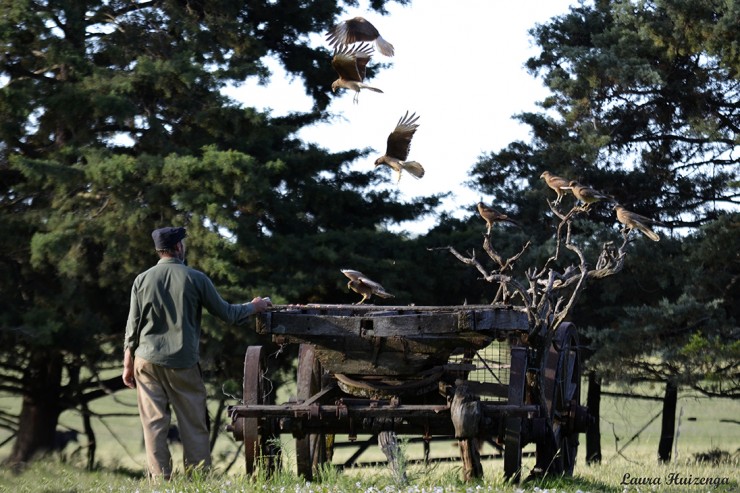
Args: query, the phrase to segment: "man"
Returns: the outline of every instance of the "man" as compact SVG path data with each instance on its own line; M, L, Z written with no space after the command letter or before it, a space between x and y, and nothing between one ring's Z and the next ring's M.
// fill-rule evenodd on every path
M160 258L156 265L137 276L132 286L130 308L125 335L123 381L128 387L137 389L138 406L143 429L149 476L169 479L172 473L172 461L167 442L167 434L170 427L170 406L174 409L180 431L186 473L196 467L209 468L211 464L206 396L206 391L198 364L202 309L230 324L243 325L250 315L264 311L271 306L270 299L257 297L245 304L230 304L223 300L208 277L203 273L185 266L185 227L165 227L152 231L155 248Z

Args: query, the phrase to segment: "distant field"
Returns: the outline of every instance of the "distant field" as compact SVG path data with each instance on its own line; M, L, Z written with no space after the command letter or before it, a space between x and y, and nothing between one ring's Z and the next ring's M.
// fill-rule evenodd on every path
M673 463L659 467L656 460L660 426L660 416L647 426L630 444L626 443L661 411L661 402L608 397L602 397L602 415L601 420L603 464L597 468L584 466L585 437L582 438L575 474L593 487L582 491L599 491L599 485L621 491L626 487L619 485L627 473L632 479L677 474L681 477L707 475L729 477L737 486L740 439L740 401L701 398L684 393L679 396L679 435L676 442ZM127 416L108 416L92 421L98 443L97 458L103 468L143 472L145 459L140 426L136 412L135 391L124 391L93 403L91 410L100 415L131 414ZM229 433L221 431L214 453L214 461L219 471L224 471L233 462L228 474L238 477L244 473L243 455ZM719 469L710 469L692 463L693 455L718 449L734 454L734 462ZM70 464L84 465L84 451L79 450L86 442L83 434L79 443L71 443L64 452ZM457 457L457 450L454 442L432 443L432 457ZM280 438L285 448L286 468L295 471L294 440L289 435ZM61 419L62 428L82 429L80 416L74 412L65 412ZM502 461L488 460L483 462L486 476L496 478L502 474ZM374 445L358 460L363 461L384 461L385 457ZM421 444L404 444L408 459L421 459L422 453ZM0 396L0 408L9 412L18 408L18 400ZM459 475L459 462L433 465L435 472L447 467L453 475ZM334 463L342 463L355 449L338 448ZM0 460L8 455L12 441L0 447ZM277 401L283 402L293 389L287 388L281 391ZM410 472L423 475L427 474L422 466L410 466ZM639 392L660 395L663 389L643 388ZM173 456L177 462L181 461L179 446L173 445ZM532 459L524 459L525 477L532 465ZM343 473L362 477L369 469ZM376 469L376 475L390 474L386 467ZM481 453L487 454L495 452L489 445L485 445ZM7 431L0 431L0 443L8 437ZM677 491L709 491L694 488ZM641 491L674 491L668 489Z

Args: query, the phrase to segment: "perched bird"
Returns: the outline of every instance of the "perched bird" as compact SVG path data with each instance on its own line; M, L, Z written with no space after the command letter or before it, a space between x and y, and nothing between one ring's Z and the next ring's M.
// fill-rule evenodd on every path
M369 279L365 275L358 271L349 269L342 269L341 272L350 279L347 285L349 289L363 296L363 298L356 304L361 304L370 299L373 294L382 298L391 298L395 296L385 291L385 289L378 283Z
M335 92L339 88L343 88L355 91L353 101L357 103L361 89L366 89L381 93L384 91L363 83L366 72L366 67L370 59L373 52L372 47L364 43L362 43L353 48L343 47L336 49L332 60L332 66L340 77L332 83L332 91Z
M557 197L555 201L556 204L559 204L563 197L569 189L570 182L564 178L554 175L548 171L544 171L539 177L544 179L548 187L557 193Z
M606 195L590 187L580 184L576 181L573 180L569 182L569 188L577 199L586 205L603 200L614 200L611 196Z
M482 202L478 202L477 209L482 218L486 221L487 227L487 234L490 234L491 230L493 224L499 222L508 222L518 226L521 226L518 222L511 218L507 215L500 212L487 205Z
M401 118L392 133L388 136L385 154L375 160L375 167L385 164L390 167L398 173L398 181L400 182L402 170L405 170L415 177L421 179L424 175L425 171L421 164L415 161L406 161L410 150L410 144L414 134L419 125L415 123L419 117L413 114L409 117L408 112Z
M394 55L394 47L380 35L379 31L368 21L362 17L356 17L343 21L332 28L327 35L327 40L332 47L340 46L344 46L358 42L375 42L378 49L383 55L391 57Z
M618 221L625 226L625 228L629 230L638 229L649 238L654 241L659 241L660 239L659 235L650 229L647 225L658 224L663 224L650 218L649 218L627 210L619 204L614 206L614 208Z

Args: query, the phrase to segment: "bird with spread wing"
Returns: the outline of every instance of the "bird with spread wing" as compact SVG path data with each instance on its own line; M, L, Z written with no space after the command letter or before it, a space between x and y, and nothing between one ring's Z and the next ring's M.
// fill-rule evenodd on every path
M609 196L590 187L580 184L577 181L573 180L569 182L569 188L577 199L588 207L590 204L604 200L608 200L612 201L613 197Z
M548 171L544 171L539 177L544 179L548 187L557 193L557 197L554 204L559 204L563 197L570 189L570 182L564 178L553 174Z
M361 89L366 89L381 93L384 91L368 85L363 82L366 74L366 67L372 55L373 51L372 47L366 43L362 43L353 47L349 47L343 46L336 49L331 63L337 73L339 78L332 83L331 88L334 93L337 89L342 88L355 91L353 102L357 103Z
M347 269L342 269L341 272L350 280L347 285L348 288L364 297L356 304L362 304L373 295L383 298L392 298L394 296L386 291L380 284L370 279L360 272L355 270Z
M618 203L614 207L618 221L626 227L624 228L630 231L634 229L638 229L650 239L654 241L659 241L660 239L659 235L652 230L648 225L663 225L663 223L627 210Z
M376 28L368 21L362 17L356 17L343 21L332 28L327 35L327 40L332 47L340 46L345 46L359 42L375 42L379 52L386 56L392 57L394 54L394 49L393 45L384 39Z
M486 221L487 227L487 234L490 234L493 223L504 222L508 222L517 226L522 227L519 223L505 214L498 211L492 207L487 205L481 201L477 205L477 209L481 217Z
M420 118L414 114L409 116L408 112L400 119L395 128L388 137L385 154L376 159L375 166L383 165L387 165L398 173L398 181L400 182L402 171L406 171L416 178L423 178L425 171L421 164L415 161L406 161L410 150L411 141L419 125L415 122Z

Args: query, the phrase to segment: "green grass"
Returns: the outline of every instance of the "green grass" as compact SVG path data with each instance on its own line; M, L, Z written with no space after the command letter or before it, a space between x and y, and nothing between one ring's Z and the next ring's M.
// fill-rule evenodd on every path
M223 474L218 472L186 478L180 476L167 483L150 482L142 478L139 472L102 470L94 472L83 472L77 467L51 458L36 462L19 476L4 470L0 473L0 491L17 492L79 493L84 492L248 492L311 493L332 492L385 493L402 492L406 493L429 492L439 493L456 491L476 493L489 492L551 492L708 492L723 492L738 491L737 463L713 467L688 463L657 466L647 457L636 457L634 461L613 462L596 466L578 468L575 477L523 483L519 485L511 485L504 482L500 472L500 464L484 463L484 480L467 484L460 482L459 465L408 466L408 480L404 485L396 482L390 470L383 468L371 468L355 469L339 472L330 467L325 468L316 480L310 483L296 477L292 471L282 470L269 480L261 475L249 479L243 474ZM665 484L671 474L684 478L706 478L711 481L725 481L730 483L719 485L677 485ZM652 487L621 485L626 473L632 478L660 480L662 484Z
M63 456L52 456L36 462L21 474L15 475L6 469L0 470L0 492L75 492L92 491L129 492L224 492L259 491L289 493L332 492L445 492L449 491L478 492L673 492L740 491L738 485L740 426L736 422L740 413L740 401L708 399L682 394L679 400L680 425L673 461L660 466L656 460L660 425L660 417L638 433L661 410L662 402L603 397L601 426L603 460L601 465L589 466L584 465L585 441L583 436L574 478L509 485L504 482L501 460L484 460L484 479L470 484L461 483L461 462L437 462L427 465L412 463L406 467L408 483L400 484L389 468L382 466L340 470L328 466L313 483L307 483L295 475L294 440L288 434L280 437L284 453L284 467L269 482L265 477L245 478L244 461L238 443L225 431L220 432L214 453L214 472L188 479L179 476L167 484L150 484L143 476L145 458L133 391L125 391L93 403L92 410L101 416L92 422L97 438L97 472L84 472L85 436L80 437L81 444L70 443ZM715 467L694 462L694 454L721 449L735 456L730 461ZM665 484L672 473L678 477L730 482L716 488L712 485ZM457 457L457 451L453 442L434 442L432 446L432 457ZM81 429L81 417L72 411L61 415L61 425ZM422 457L421 445L404 442L404 455L411 460ZM361 457L362 461L384 461L385 457L377 446L373 446ZM17 399L0 398L0 407L6 411L17 409ZM354 450L337 448L334 464L343 462ZM172 447L175 463L181 463L181 449L176 445ZM657 477L662 484L650 486L629 483L636 481L656 481ZM527 475L533 464L532 459L524 459L523 476ZM0 460L10 453L11 442L0 448ZM292 389L284 389L277 401L284 402ZM661 389L641 388L641 392L659 394ZM493 449L486 445L481 453L491 453ZM0 432L0 443L8 436Z

